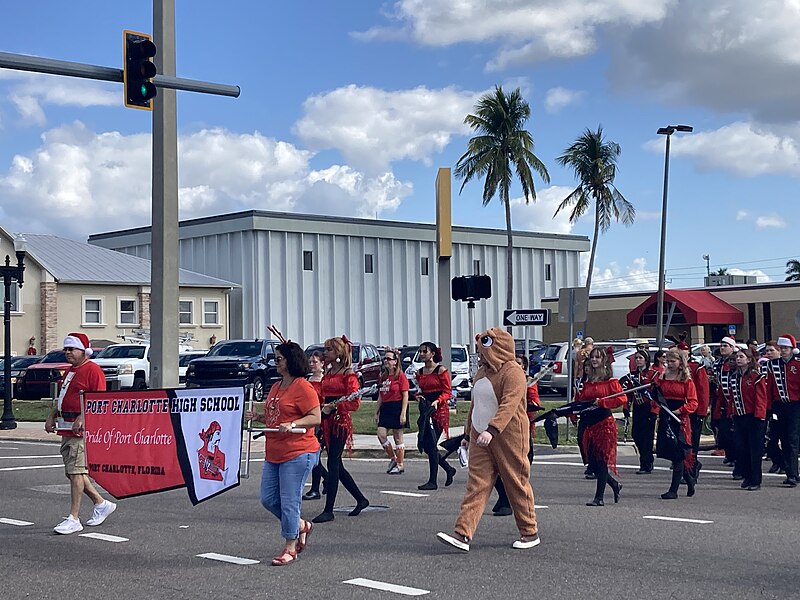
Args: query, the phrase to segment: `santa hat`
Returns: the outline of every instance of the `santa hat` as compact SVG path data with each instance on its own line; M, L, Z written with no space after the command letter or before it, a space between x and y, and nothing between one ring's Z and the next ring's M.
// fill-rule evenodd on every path
M725 343L731 346L735 349L739 348L736 342L732 337L726 336L721 339L720 343Z
M791 334L782 334L777 340L777 345L790 347L793 349L793 353L796 354L800 353L800 349L799 351L796 344L796 340Z
M76 348L84 351L87 358L92 356L93 352L90 346L88 337L84 333L76 332L72 332L65 337L63 345L64 348Z

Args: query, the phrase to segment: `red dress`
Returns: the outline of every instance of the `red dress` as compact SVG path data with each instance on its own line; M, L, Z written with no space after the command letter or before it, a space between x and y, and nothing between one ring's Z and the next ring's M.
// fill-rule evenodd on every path
M599 408L580 418L591 420L583 433L582 444L588 456L599 462L607 464L611 473L618 474L616 465L617 445L617 424L610 410L626 405L627 401L625 394L613 398L600 400L598 404ZM576 401L587 401L596 400L623 391L618 380L613 378L608 380L594 381L585 381Z
M687 442L691 443L692 437L690 420L689 416L697 410L698 403L695 385L691 378L685 381L661 379L656 382L663 394L668 406L681 420L681 429ZM689 470L693 469L695 458L694 453L691 449L687 453L684 463L685 468ZM659 418L672 418L665 414Z
M445 433L445 438L449 438L449 408L448 401L452 395L451 380L449 372L439 364L432 373L424 374L421 368L416 375L416 380L422 394L429 402L438 401L436 412L432 415L433 422Z
M323 412L322 425L323 437L326 447L330 449L330 441L332 437L346 440L345 444L348 451L352 449L353 426L350 412L358 409L360 405L360 398L346 401L338 402L334 411L326 416ZM356 374L351 373L326 374L321 383L321 395L324 403L336 401L359 390L359 383Z

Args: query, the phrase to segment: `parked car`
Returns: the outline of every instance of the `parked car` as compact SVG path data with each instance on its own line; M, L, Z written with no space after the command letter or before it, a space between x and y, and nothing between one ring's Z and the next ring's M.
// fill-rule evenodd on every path
M570 345L567 341L548 345L541 362L542 368L554 363L554 367L552 371L543 376L538 383L539 389L547 388L566 397L568 388L568 361L570 358Z
M124 389L143 390L149 387L150 379L150 343L122 343L109 345L92 359L102 368L106 379L107 389Z
M243 387L248 384L254 384L254 396L256 401L262 402L271 384L281 379L276 369L274 347L280 343L274 340L260 339L221 341L214 345L205 356L191 360L186 371L186 388L199 387L207 388L220 387Z
M367 387L379 384L381 375L382 365L382 360L377 347L373 344L357 342L352 342L352 368L358 379L361 387ZM306 356L316 351L323 352L325 347L321 344L312 344L305 349ZM377 399L378 393L377 391L372 395L373 399Z
M630 373L630 358L636 353L637 349L634 345L634 347L627 347L619 350L613 354L614 358L612 365L613 376L618 379ZM651 363L655 354L658 350L658 346L650 346L648 350L650 355Z
M23 355L11 357L10 364L10 371L12 390L12 397L18 397L18 392L19 382L26 370L28 366L40 361L44 357L41 355ZM4 397L5 391L5 385L4 360L0 358L0 397Z
M185 384L186 380L186 374L190 361L207 355L208 350L190 350L179 353L179 384Z
M39 399L50 396L51 383L55 382L60 386L71 365L66 360L63 350L55 350L46 354L41 361L28 366L24 374L18 384L17 397L23 399Z
M453 345L451 348L451 384L454 397L459 397L470 398L472 387L472 382L469 372L469 357L467 348L463 345ZM415 352L410 365L405 368L405 373L408 379L411 388L417 389L415 376L417 371L423 367L424 363L420 360L418 352Z
M542 364L548 349L550 345L543 344L532 351L529 356L529 375L532 376L536 375L542 367Z

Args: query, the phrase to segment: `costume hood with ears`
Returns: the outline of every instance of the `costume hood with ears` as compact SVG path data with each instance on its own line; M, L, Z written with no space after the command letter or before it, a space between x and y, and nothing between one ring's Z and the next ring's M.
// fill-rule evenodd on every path
M481 358L483 364L487 366L494 372L499 372L503 365L510 362L515 364L515 345L513 337L506 331L500 328L494 327L480 334L476 335L477 351Z

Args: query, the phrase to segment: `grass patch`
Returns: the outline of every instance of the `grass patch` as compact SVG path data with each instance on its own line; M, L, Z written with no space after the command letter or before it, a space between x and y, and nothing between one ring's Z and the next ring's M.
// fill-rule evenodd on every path
M53 400L13 400L12 405L14 417L17 421L44 422L52 409L53 405Z

